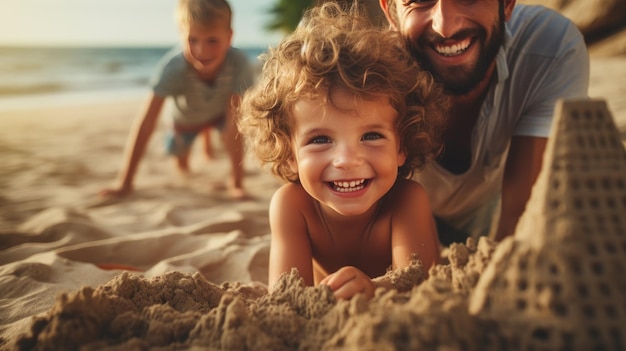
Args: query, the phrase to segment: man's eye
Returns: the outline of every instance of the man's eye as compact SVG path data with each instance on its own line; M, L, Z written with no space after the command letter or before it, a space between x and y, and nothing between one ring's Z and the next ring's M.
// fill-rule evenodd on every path
M363 135L362 140L366 141L377 140L383 138L383 137L381 134L373 132L371 132Z
M436 3L437 0L403 0L403 6L409 6L413 4L417 6L426 6L431 4Z
M312 138L311 138L309 142L309 144L320 144L329 143L330 141L330 139L326 136L316 136Z

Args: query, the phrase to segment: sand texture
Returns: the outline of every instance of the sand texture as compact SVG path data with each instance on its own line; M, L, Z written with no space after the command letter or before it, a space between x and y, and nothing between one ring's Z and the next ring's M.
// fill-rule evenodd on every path
M523 349L626 350L626 288L623 277L626 253L624 142L626 134L626 84L626 61L624 57L592 58L590 96L607 101L606 110L591 113L612 120L582 125L565 119L565 126L551 141L540 179L516 236L496 246L486 239L446 249L448 263L434 267L425 281L419 265L402 272L392 272L399 291L378 290L373 300L336 301L325 288L303 287L296 271L283 277L278 287L269 293L266 286L269 243L267 211L270 197L280 183L247 156L246 185L252 197L244 201L230 201L223 185L229 170L226 156L216 141L217 158L208 162L197 149L191 158L192 177L180 178L162 151L162 127L154 134L137 175L136 192L121 201L101 200L96 193L112 182L119 167L127 133L141 102L134 99L83 103L78 101L70 106L30 106L20 109L0 110L0 350L200 350L349 350L482 350Z
M288 350L351 349L382 350L398 347L402 349L431 349L442 345L456 350L479 350L489 336L484 334L483 322L470 317L467 306L468 297L493 250L494 244L485 239L480 242L481 251L474 245L455 245L451 250L454 264L438 267L428 281L409 291L379 289L374 299L368 302L360 296L351 300L337 302L328 287L305 287L295 270L281 279L270 294L264 285L224 283L220 286L209 282L199 274L172 272L149 279L125 272L98 288L86 287L77 292L61 295L52 309L42 317L36 318L31 325L31 336L20 339L18 345L21 350L72 349L106 350L151 349L176 350L198 348L222 350ZM407 269L396 274L400 280L421 275L421 269Z

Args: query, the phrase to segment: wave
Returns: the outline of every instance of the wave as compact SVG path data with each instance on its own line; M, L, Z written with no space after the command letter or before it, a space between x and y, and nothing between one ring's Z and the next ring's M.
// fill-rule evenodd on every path
M0 47L0 98L30 95L122 89L147 87L156 65L161 58L171 47L128 48L124 47L86 48L62 47ZM253 62L266 48L242 48Z

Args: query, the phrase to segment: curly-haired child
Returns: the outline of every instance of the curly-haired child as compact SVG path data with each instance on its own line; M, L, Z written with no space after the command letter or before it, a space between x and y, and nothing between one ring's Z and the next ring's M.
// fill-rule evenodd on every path
M419 68L405 51L396 33L371 26L357 6L345 9L332 2L307 11L296 31L267 53L259 84L244 95L241 110L240 130L246 135L261 163L270 164L273 173L288 182L273 195L269 210L271 233L269 284L271 288L281 275L295 267L307 285L327 284L338 298L349 298L360 292L371 298L376 287L391 283L380 278L389 269L408 267L414 254L422 261L425 271L439 259L439 244L428 198L422 186L408 178L438 153L447 100L430 75Z

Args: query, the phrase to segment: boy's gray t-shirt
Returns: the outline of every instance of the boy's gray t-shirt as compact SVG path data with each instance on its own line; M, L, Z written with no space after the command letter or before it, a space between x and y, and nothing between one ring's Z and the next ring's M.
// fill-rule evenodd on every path
M429 163L423 171L414 175L414 179L421 183L428 193L434 213L453 227L463 230L475 237L488 234L490 225L501 194L502 178L508 150L512 136L526 136L545 137L549 135L556 100L560 98L586 98L588 94L589 70L588 53L582 36L574 24L555 12L539 6L516 5L511 19L506 23L505 44L497 56L497 80L488 93L472 134L472 158L470 167L464 174L453 174L434 162Z
M219 120L225 113L232 94L241 95L254 83L254 72L245 53L241 50L234 48L230 48L216 79L211 83L207 83L199 78L190 64L186 61L180 48L175 48L166 54L160 62L151 82L152 89L156 95L163 97L170 97L173 103L172 117L175 124L183 126L191 126L210 123Z

